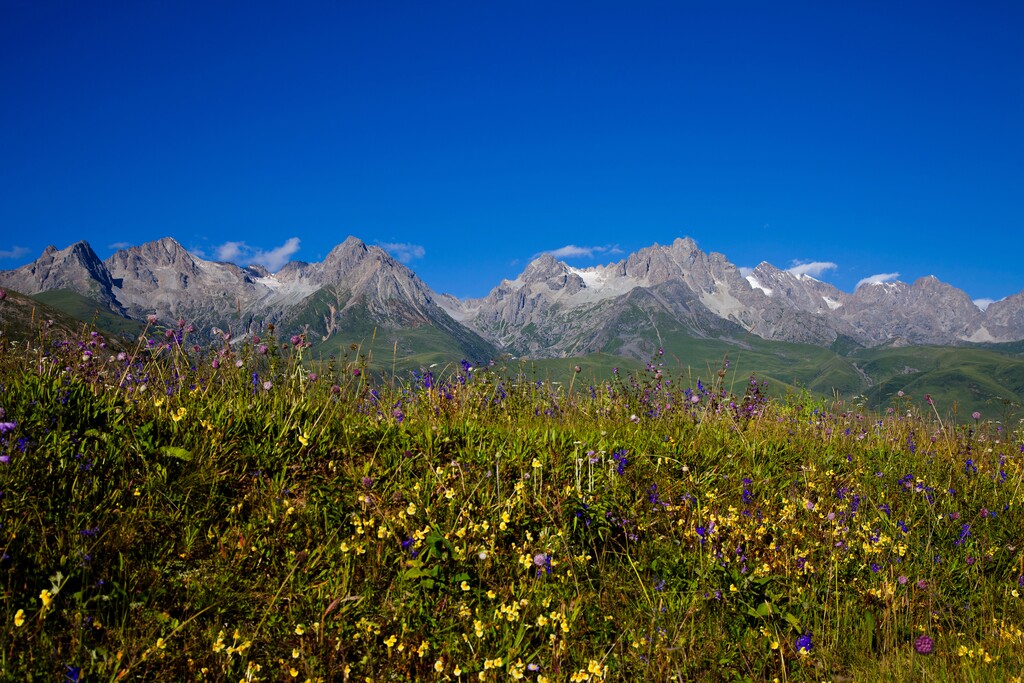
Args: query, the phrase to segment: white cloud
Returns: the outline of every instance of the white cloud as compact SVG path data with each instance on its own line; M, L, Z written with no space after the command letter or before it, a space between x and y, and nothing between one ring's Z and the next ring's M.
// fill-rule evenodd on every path
M861 279L856 285L855 289L865 284L877 284L894 280L900 276L900 273L895 272L893 273L885 273L877 274Z
M28 254L30 249L18 246L14 246L11 250L0 250L0 259L19 258Z
M408 264L413 260L425 257L425 249L423 246L409 243L378 243L378 245L390 253L396 259L404 264Z
M595 246L579 246L572 244L555 249L546 251L539 253L546 253L560 259L565 258L580 258L578 257L592 258L601 254L620 254L624 252L617 244L613 245Z
M744 267L740 266L738 269L741 275L745 278L751 275L755 269L750 267Z
M236 262L240 265L261 264L271 271L276 271L289 261L291 256L299 250L300 239L296 237L291 237L284 244L267 251L251 246L242 241L230 241L215 247L216 259L223 261Z
M816 261L810 262L804 262L796 260L793 265L786 271L796 276L807 275L813 277L817 277L826 271L839 268L837 264L833 262L820 262Z
M980 310L984 311L988 308L990 304L995 303L997 300L989 298L980 298L972 301Z
M108 248L117 250L121 250L126 249L132 246L132 243L123 241L118 241L120 242L115 242L108 245Z

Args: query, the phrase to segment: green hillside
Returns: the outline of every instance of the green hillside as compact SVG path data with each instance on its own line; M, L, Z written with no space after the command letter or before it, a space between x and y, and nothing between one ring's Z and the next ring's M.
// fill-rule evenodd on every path
M91 299L75 292L68 290L55 290L35 294L32 298L56 309L77 320L95 325L98 329L113 335L129 337L136 337L143 328L141 323L119 315L99 305Z

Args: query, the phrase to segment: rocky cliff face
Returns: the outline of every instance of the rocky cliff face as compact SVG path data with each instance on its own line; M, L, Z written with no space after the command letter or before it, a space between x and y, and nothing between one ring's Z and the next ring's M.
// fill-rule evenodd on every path
M975 341L1013 340L1024 339L1024 291L1005 298L989 305L979 328L974 333Z
M117 313L124 315L125 311L113 292L114 284L110 275L102 262L87 242L81 241L59 251L55 246L48 246L38 260L11 271L0 271L0 281L6 286L29 295L56 290L70 290L84 295Z
M900 282L863 285L845 299L843 306L836 311L839 317L853 328L855 338L870 346L902 339L921 344L957 344L969 339L981 326L984 315L964 292L929 276L918 280L912 285Z

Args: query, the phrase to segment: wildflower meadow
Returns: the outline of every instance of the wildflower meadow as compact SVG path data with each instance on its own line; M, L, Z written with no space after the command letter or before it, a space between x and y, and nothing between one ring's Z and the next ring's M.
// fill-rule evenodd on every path
M964 422L926 396L901 395L883 414L866 413L848 401L796 392L773 394L756 375L738 375L724 358L702 375L674 367L658 352L642 371L597 377L567 360L564 382L540 376L524 362L464 362L406 373L385 371L356 345L344 356L321 359L303 336L199 339L184 321L150 321L141 339L122 343L86 329L70 339L42 331L29 341L0 340L0 664L5 680L358 681L849 681L853 680L1020 681L1024 658L1024 526L1021 514L1024 444L1021 427L977 413Z

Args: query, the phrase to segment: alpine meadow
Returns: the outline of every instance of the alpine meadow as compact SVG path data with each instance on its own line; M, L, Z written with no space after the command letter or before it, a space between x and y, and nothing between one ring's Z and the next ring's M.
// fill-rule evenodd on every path
M273 328L242 341L193 339L189 323L150 318L137 338L110 337L12 291L0 307L30 306L33 332L0 345L0 578L0 666L17 680L432 680L625 681L1021 680L1024 571L1021 507L1024 443L1020 423L978 413L959 421L933 396L901 391L881 412L792 389L769 397L765 380L737 372L726 357L700 374L667 361L661 349L635 370L612 369L604 379L567 361L562 379L509 357L478 365L465 361L412 372L390 371L359 345L315 359L305 336L277 337Z

